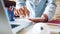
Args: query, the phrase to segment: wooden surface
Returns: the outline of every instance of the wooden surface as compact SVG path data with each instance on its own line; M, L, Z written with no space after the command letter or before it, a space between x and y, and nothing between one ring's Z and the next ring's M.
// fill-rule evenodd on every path
M56 0L56 3L57 5L55 14L53 18L57 20L60 20L60 0Z

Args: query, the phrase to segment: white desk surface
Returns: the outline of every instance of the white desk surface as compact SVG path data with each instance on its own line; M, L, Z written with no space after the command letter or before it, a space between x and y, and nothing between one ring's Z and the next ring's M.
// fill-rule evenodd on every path
M48 23L46 24L50 24L48 26L50 27L51 33L52 34L58 34L60 31L60 27L59 29L58 24L52 24L50 23L51 24ZM20 32L19 33L19 34L23 34L28 33L29 29L30 31L33 26L34 25L32 25L26 28Z

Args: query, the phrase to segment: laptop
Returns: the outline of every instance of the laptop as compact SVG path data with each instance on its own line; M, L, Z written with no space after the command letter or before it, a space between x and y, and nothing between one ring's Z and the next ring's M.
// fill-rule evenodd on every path
M10 24L9 24L5 13L3 7L3 0L0 0L0 34L13 34L13 32L12 32Z
M17 34L18 32L19 31L20 31L25 28L29 26L30 25L31 25L30 21L26 19L24 20L25 19L20 20L22 19L16 19L16 21L9 21L9 18L8 18L6 9L4 4L4 0L0 0L0 34ZM25 23L25 21L26 21L26 22ZM28 24L28 22L29 22L29 23Z

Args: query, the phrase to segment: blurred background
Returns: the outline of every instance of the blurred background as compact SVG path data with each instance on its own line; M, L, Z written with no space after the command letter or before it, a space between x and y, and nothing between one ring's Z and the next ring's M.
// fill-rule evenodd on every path
M53 19L60 20L60 0L56 0L57 7L56 10L55 14L53 18Z

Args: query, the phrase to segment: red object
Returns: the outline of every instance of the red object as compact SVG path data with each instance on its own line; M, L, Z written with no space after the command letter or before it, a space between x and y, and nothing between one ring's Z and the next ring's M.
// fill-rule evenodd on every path
M49 21L49 23L51 23L60 24L60 20L53 20Z

